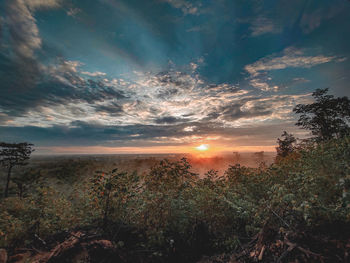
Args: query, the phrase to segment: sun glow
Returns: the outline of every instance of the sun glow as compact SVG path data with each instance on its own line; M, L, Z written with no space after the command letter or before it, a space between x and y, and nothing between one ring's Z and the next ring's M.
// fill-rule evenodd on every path
M194 147L198 150L201 151L207 151L209 149L209 145L207 144L201 144L200 146Z

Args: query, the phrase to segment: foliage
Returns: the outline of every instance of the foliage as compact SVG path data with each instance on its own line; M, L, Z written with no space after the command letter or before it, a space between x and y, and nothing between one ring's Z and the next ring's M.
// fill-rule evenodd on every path
M24 142L26 143L10 143L0 142L0 166L1 166L7 169L7 176L5 188L4 193L4 197L7 197L8 195L9 184L13 167L26 165L28 160L29 160L31 153L35 150L31 148L34 145Z
M108 223L112 219L117 220L121 220L123 215L124 208L128 203L132 197L136 195L138 191L138 185L139 179L136 173L130 174L123 172L118 172L118 169L114 169L107 173L100 171L96 172L95 176L91 180L90 188L89 193L89 199L93 201L93 205L92 209L99 212L101 216L97 216L103 224L104 229Z
M280 136L284 139L277 138L278 147L276 147L277 155L277 159L284 158L286 157L293 152L294 152L296 146L295 145L297 140L296 139L293 135L288 133L289 132L284 131L282 135Z
M10 197L0 201L0 246L15 247L29 243L33 246L38 242L37 237L44 239L61 232L79 228L89 227L109 238L119 248L146 251L151 258L151 262L193 262L205 254L237 251L248 240L267 227L266 225L279 231L295 231L301 227L311 229L327 224L349 224L350 220L350 137L346 136L317 144L304 145L271 166L262 165L256 169L237 165L230 166L222 177L212 169L201 177L191 171L191 167L185 158L173 163L165 159L156 165L146 174L127 173L114 169L108 172L98 171L93 177L74 186L70 194L62 194L43 184L31 189L23 198ZM124 236L123 229L133 229Z
M15 246L22 246L36 241L37 237L46 238L53 234L67 230L72 226L77 225L80 223L73 210L73 204L65 197L50 188L44 187L38 187L34 194L22 199L15 197L11 197L4 199L0 202L0 209L1 213L0 220L0 246L6 246L10 245Z
M311 104L298 104L293 110L296 114L301 114L296 125L300 126L304 129L310 130L317 141L328 140L334 138L339 138L349 133L350 109L350 100L346 97L336 98L332 95L327 95L328 89L318 89L311 95L315 98L315 102Z

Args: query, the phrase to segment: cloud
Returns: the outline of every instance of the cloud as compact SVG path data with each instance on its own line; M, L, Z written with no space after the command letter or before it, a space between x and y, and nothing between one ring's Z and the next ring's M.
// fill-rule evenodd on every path
M23 0L31 10L44 9L54 8L58 8L60 5L62 1L60 0Z
M29 93L29 89L34 88L37 82L42 76L41 72L42 68L41 63L37 61L36 52L41 51L42 42L34 16L34 12L39 9L52 8L58 8L60 2L51 0L47 1L29 0L6 0L3 6L5 11L2 20L2 27L8 34L2 36L2 49L0 49L0 75L2 82L0 90L3 95L1 99L6 105L11 107L17 105L12 105L14 97L19 96L20 92L25 90Z
M43 108L58 109L62 105L68 106L72 103L76 105L75 110L70 113L66 112L66 116L60 117L64 119L70 117L74 118L74 113L79 105L83 107L82 111L89 109L96 104L96 108L101 112L104 106L97 103L103 102L107 104L109 100L123 99L127 99L127 94L123 91L112 86L105 85L103 80L84 79L80 75L79 68L81 63L74 61L63 61L58 64L45 67L41 65L39 75L32 86L22 87L20 86L15 88L16 81L18 76L15 75L7 75L0 88L0 91L5 95L0 97L0 110L10 116L20 118L18 122L29 122L37 117L45 115L41 110ZM12 61L9 61L10 65L0 65L0 68L5 68L12 74L16 71L16 65L10 66ZM116 113L116 105L112 101L110 111ZM24 68L24 74L30 75L31 68ZM25 75L23 79L28 79Z
M93 77L102 76L106 76L106 73L100 72L99 71L93 72L88 72L82 71L81 73L88 76Z
M280 119L289 120L292 107L300 97L286 96L274 96L270 98L264 98L260 96L252 96L248 90L243 90L239 86L226 83L218 84L209 83L201 78L197 73L193 73L190 65L187 72L173 69L157 73L145 72L136 72L135 76L129 78L111 79L107 75L100 79L88 79L81 68L85 66L78 61L63 61L57 64L43 67L41 71L45 76L40 77L35 88L21 91L20 95L3 92L8 95L0 97L0 120L2 124L0 131L7 141L28 140L41 145L103 145L123 147L129 146L182 145L195 141L224 138L234 140L238 137L246 138L247 134L254 134L254 129L243 129L252 125Z
M174 116L163 116L165 117L157 118L155 121L155 123L160 124L171 124L187 121L187 119L172 117Z
M228 102L218 106L209 113L206 120L211 121L215 121L219 123L223 123L226 125L234 127L243 127L247 125L262 123L270 121L283 120L285 121L293 119L292 109L295 105L304 101L308 98L308 95L273 95L268 97L254 96L247 96L235 101Z
M296 102L302 103L305 98L291 95L282 96L284 85L299 85L295 90L301 93L306 83L323 78L308 70L305 76L309 80L293 74L301 71L289 70L278 76L279 83L273 77L277 70L307 68L332 62L343 62L346 58L335 57L332 53L322 54L309 50L291 48L263 57L266 50L279 50L291 41L303 45L300 25L305 32L310 32L320 26L325 18L325 13L316 11L321 4L309 11L306 5L304 13L284 16L290 11L275 14L276 10L264 10L267 6L258 1L253 1L250 6L220 1L214 5L200 1L178 0L161 0L162 5L145 4L141 13L140 3L132 2L125 4L114 1L99 1L109 5L96 4L90 11L82 5L75 8L66 1L44 0L6 0L1 22L0 69L0 110L1 134L10 139L27 138L39 142L63 144L148 145L188 143L194 141L217 138L249 142L244 136L253 136L257 134L255 142L273 137L272 124L288 121L294 123L291 111ZM57 38L63 35L46 31L40 35L36 19L54 25L71 21L67 16L74 16L85 9L83 20L77 20L72 31L80 33L64 40ZM86 63L64 59L62 54L76 54L77 42L91 37L95 40L76 56ZM166 57L183 64L170 66L163 71ZM63 3L68 5L53 16L47 16L44 11L63 7ZM299 12L304 3L287 3ZM283 38L276 42L271 35L283 32ZM321 49L330 51L331 38ZM237 25L234 17L249 18ZM315 40L310 34L307 44L312 45ZM111 17L101 24L101 15ZM96 59L97 55L108 56L107 60ZM246 30L252 37L240 36ZM248 54L243 53L253 47L257 49ZM55 48L60 49L61 54L53 54ZM246 79L239 74L242 70L247 74ZM201 34L185 33L190 32L202 30ZM154 12L162 15L154 20ZM256 128L264 125L271 125L265 129ZM341 75L337 76L328 78L331 82ZM208 16L198 16L206 11ZM140 41L135 41L135 36L140 36Z
M347 2L346 4L344 1L332 1L321 7L317 9L313 9L306 12L303 15L300 22L300 26L302 29L303 33L308 34L320 27L321 24L326 20L328 20L332 18L343 11L346 7Z
M164 71L157 73L138 72L134 78L126 79L111 79L106 76L102 79L85 79L86 72L81 70L84 65L77 61L61 61L60 64L43 67L41 71L45 76L40 77L34 89L26 89L21 91L21 96L10 94L0 99L0 108L5 114L13 119L13 125L23 126L35 124L39 126L68 125L72 120L79 120L88 123L97 121L102 125L108 126L117 124L121 125L152 124L171 125L182 123L216 121L229 125L238 120L247 120L262 116L271 115L273 108L256 106L248 107L247 105L258 99L249 96L249 91L243 90L237 86L226 83L220 84L211 84L204 80L197 74L192 72L191 65L188 73L175 70ZM95 76L102 74L89 74Z
M276 85L271 86L267 81L260 78L254 78L250 80L250 85L260 90L265 91L278 91L279 87Z
M197 6L190 2L191 1L183 0L164 0L162 1L166 2L174 7L174 8L181 9L182 12L186 15L190 14L193 15L199 14L199 7L201 6Z
M120 115L124 112L122 106L117 103L119 102L113 101L112 102L101 104L96 104L92 107L94 107L96 112L101 112L109 114L114 116L119 115Z
M280 135L283 130L288 129L290 132L297 133L297 129L292 122L285 122L282 124L270 124L242 127L225 127L219 124L210 122L204 123L190 123L197 128L193 129L186 129L188 124L160 125L131 125L121 126L113 125L107 127L103 125L76 121L67 126L58 126L44 127L26 126L20 127L0 126L0 132L4 140L9 141L21 141L26 140L31 142L38 146L92 146L99 145L111 147L128 147L137 145L138 147L155 146L171 146L190 145L194 143L213 141L218 145L222 144L235 146L264 145L275 145L275 139Z
M42 43L33 13L35 10L45 8L55 8L59 7L59 1L57 0L7 0L6 4L5 15L6 13L5 19L6 25L9 29L10 36L13 49L17 56L28 58L33 58L35 50L39 49Z
M278 25L271 20L265 17L261 17L261 16L253 20L249 29L251 30L251 35L255 37L258 36L269 33L272 34L278 34L282 32L282 27L279 25Z
M310 56L304 55L305 51L291 47L284 49L284 51L278 54L272 54L244 67L249 74L249 81L250 85L254 87L263 91L278 91L279 87L271 82L271 78L267 76L268 72L276 70L281 70L289 68L310 68L319 65L331 62L342 62L346 60L346 58L342 58L335 56L328 56L322 55Z
M12 46L16 55L21 57L30 58L34 56L34 51L41 47L41 40L39 36L39 31L37 27L36 22L27 4L22 0L13 0L7 2L6 11L6 24L9 29Z
M183 131L188 132L193 132L195 130L196 126L188 126L184 128Z
M228 121L235 121L243 118L248 119L258 117L271 115L272 114L272 110L270 106L271 105L261 105L257 104L252 106L252 107L245 109L244 108L246 103L239 103L235 104L229 104L221 107L217 112L222 119Z
M293 68L310 68L314 66L337 60L337 56L326 56L322 55L314 56L305 56L303 51L298 49L292 48L286 48L282 53L282 57L275 54L263 58L252 64L245 66L246 71L253 76L257 75L261 72L267 71L284 69L292 67Z
M74 17L78 14L81 13L81 9L77 8L69 8L67 12L66 10L67 15L73 17Z
M192 27L186 30L186 32L198 32L202 30L203 28L200 26L196 26Z

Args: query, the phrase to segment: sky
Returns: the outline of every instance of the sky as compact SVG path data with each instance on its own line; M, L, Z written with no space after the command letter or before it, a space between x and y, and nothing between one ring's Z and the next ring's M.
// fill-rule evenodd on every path
M273 151L278 137L286 130L301 138L305 136L305 132L294 125L298 117L291 111L296 104L312 102L311 93L318 88L329 88L331 94L338 96L350 96L349 78L350 62L350 0L217 0L213 1L177 0L0 0L0 141L13 142L27 141L34 144L38 153L148 153L190 152L200 145L206 145L214 151Z

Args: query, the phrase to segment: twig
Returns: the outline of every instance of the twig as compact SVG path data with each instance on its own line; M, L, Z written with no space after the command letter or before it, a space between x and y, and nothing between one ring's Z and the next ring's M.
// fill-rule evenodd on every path
M285 243L289 246L287 250L282 253L282 255L278 258L277 263L283 262L282 261L282 259L286 257L297 245L293 243L292 243L287 240Z
M275 216L279 218L289 229L290 227L290 225L282 218L269 206L268 205L269 208Z
M318 257L321 257L321 255L313 252L309 250L303 248L299 246L297 246L298 249L307 255L308 259L310 256L311 255Z
M258 257L258 260L261 261L262 260L265 249L266 248L264 244L263 247L261 249L260 253Z

